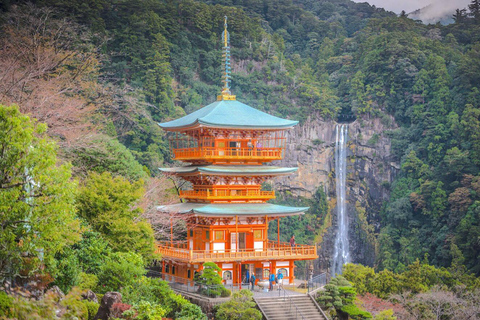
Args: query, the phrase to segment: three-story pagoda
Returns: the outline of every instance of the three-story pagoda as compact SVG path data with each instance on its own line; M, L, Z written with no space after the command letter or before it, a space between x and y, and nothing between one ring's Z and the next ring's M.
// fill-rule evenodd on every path
M222 270L222 276L226 284L239 284L246 281L247 275L254 273L258 280L267 279L271 272L281 272L291 284L294 278L294 261L317 259L316 246L285 243L268 239L268 223L283 217L303 214L307 207L291 207L271 204L266 201L276 198L274 191L262 191L261 184L268 179L293 173L298 169L263 165L272 161L282 159L285 148L285 132L293 127L299 122L279 118L260 111L238 101L230 91L230 58L229 35L225 18L225 29L222 35L223 43L223 89L216 102L179 119L159 124L162 128L170 133L170 146L173 159L187 162L189 166L160 169L165 173L178 176L190 182L192 190L181 190L180 195L186 202L157 208L171 214L182 214L187 216L187 239L182 242L168 242L158 245L158 251L162 256L162 271L167 280L177 279L192 280L196 271L200 271L204 262L215 262Z

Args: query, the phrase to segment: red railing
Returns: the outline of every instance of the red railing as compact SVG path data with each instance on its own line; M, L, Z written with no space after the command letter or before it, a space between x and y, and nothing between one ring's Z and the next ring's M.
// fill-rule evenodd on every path
M196 147L192 148L176 148L172 149L173 159L178 160L203 159L210 160L262 160L266 161L279 160L283 158L283 148L279 147L275 148L264 148L260 149L254 148L235 148Z
M188 199L213 200L224 200L228 201L235 200L269 200L275 198L275 191L248 190L243 190L221 189L204 189L202 190L194 190L180 191L180 197Z
M163 257L186 261L192 263L213 261L211 262L224 261L242 261L267 259L271 260L282 259L292 259L301 260L314 259L318 258L316 246L306 245L298 245L292 246L287 243L279 243L268 240L266 248L260 249L241 249L237 250L233 249L215 250L190 250L176 246L171 246L170 243L158 244L156 253L161 254Z

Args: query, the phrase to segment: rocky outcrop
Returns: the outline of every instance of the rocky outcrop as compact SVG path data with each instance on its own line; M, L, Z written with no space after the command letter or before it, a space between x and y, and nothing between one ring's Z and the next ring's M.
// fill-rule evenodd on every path
M94 320L108 320L109 318L113 316L112 308L114 304L121 303L122 301L122 295L118 292L107 292L103 297L100 306L96 315L95 316Z
M347 194L347 205L349 216L350 251L354 262L372 265L374 261L374 241L373 234L378 227L377 216L381 208L382 203L389 198L389 187L399 169L399 164L394 161L391 154L391 142L386 132L395 128L393 119L385 117L372 119L359 119L349 124ZM290 192L296 196L311 198L319 187L323 188L330 201L332 213L332 226L322 241L320 257L328 257L318 262L318 266L324 270L329 268L334 236L336 225L335 202L335 159L336 121L326 121L312 117L288 133L285 159L275 164L285 166L295 166L299 168L297 174L273 181L275 189L279 192Z

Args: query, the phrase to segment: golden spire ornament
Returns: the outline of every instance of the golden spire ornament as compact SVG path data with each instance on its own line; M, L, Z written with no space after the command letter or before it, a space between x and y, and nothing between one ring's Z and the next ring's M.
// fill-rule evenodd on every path
M229 33L227 29L228 25L227 24L227 16L225 16L224 25L224 30L222 34L222 40L223 44L222 55L223 61L222 65L223 73L222 71L223 80L222 78L223 86L222 93L217 98L217 100L236 100L236 96L231 94L230 88L231 76L230 48L230 37Z

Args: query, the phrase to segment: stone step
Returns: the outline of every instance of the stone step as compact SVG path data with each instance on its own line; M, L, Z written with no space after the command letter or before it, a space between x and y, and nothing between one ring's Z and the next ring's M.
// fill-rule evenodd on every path
M311 299L307 296L291 296L292 305L290 308L290 301L281 297L257 298L256 300L267 320L289 320L302 319L302 315L306 320L326 320Z

